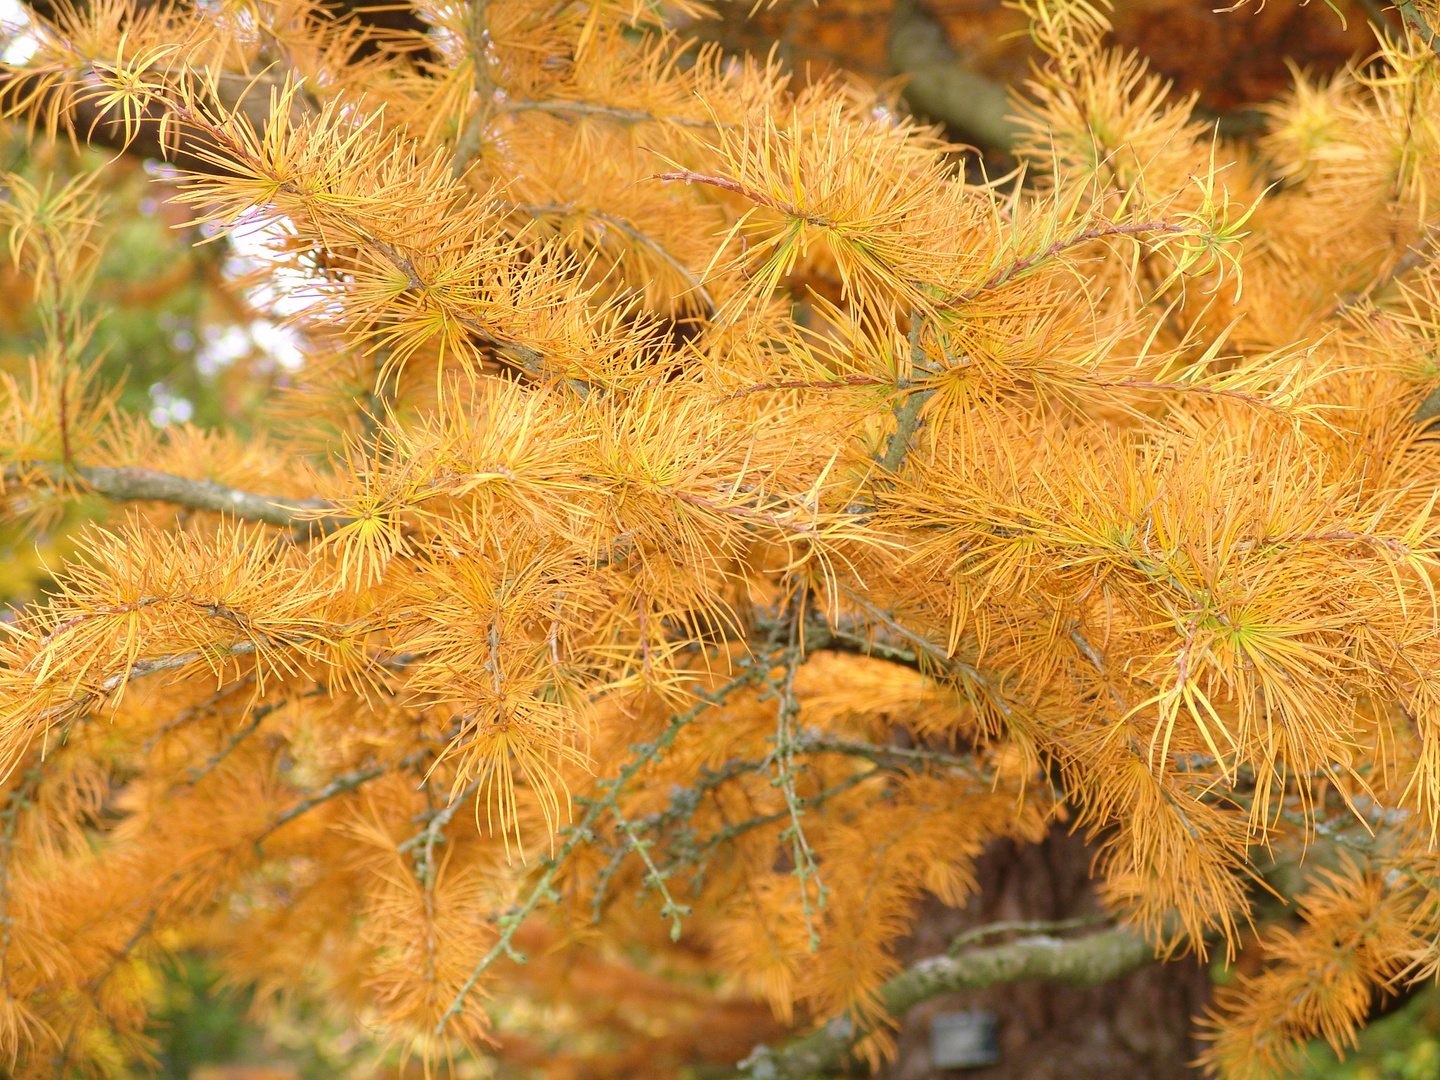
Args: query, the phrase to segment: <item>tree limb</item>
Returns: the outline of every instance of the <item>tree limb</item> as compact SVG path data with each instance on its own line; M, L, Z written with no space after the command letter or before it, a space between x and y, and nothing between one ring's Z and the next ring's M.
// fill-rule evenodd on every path
M1404 21L1435 54L1440 55L1440 35L1430 23L1427 17L1412 0L1397 0L1395 7L1401 14Z
M504 112L541 112L579 116L593 116L609 118L625 124L654 123L709 129L729 126L713 120L699 120L620 107L598 102L578 101L517 99L506 102L503 107Z
M892 72L909 77L903 95L913 111L960 130L982 147L1007 150L1015 144L1020 128L1009 116L1014 111L1004 85L966 67L947 40L941 24L920 8L918 0L896 0L890 24L888 56Z
M283 527L313 528L323 532L332 530L342 522L340 518L318 517L315 512L327 509L331 504L316 498L298 499L260 495L205 480L196 480L139 467L73 466L67 470L60 463L31 463L5 467L4 480L6 484L22 484L39 476L57 485L69 484L116 502L156 501L169 503L190 509L230 514L241 519Z
M1428 426L1440 416L1440 387L1428 395L1420 405L1413 417L1415 423Z
M968 951L956 956L930 956L884 984L879 994L887 1012L898 1020L913 1007L943 994L1021 981L1050 981L1072 986L1094 986L1116 979L1156 959L1154 947L1141 935L1124 927L1074 939L1034 936L993 947ZM842 1017L779 1050L759 1045L740 1065L741 1074L756 1080L801 1080L838 1071L850 1046L862 1035L848 1018Z

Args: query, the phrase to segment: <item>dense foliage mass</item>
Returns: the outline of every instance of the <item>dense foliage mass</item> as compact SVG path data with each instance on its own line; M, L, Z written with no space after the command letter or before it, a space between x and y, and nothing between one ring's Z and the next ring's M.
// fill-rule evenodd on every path
M44 344L0 392L5 511L38 529L95 495L118 505L84 533L48 596L6 622L0 664L0 1050L15 1077L113 1071L141 1050L156 958L201 941L264 1003L300 993L336 1002L430 1064L482 1050L500 1023L574 1032L555 1075L595 1058L615 1075L660 1074L705 1053L747 1054L762 1000L783 1027L822 1027L805 1049L751 1056L755 1075L796 1075L846 1048L874 1064L888 1053L891 1015L928 986L892 955L924 895L963 904L977 854L995 837L1036 840L1057 820L1095 837L1103 899L1122 928L1065 943L1047 976L1124 970L1111 948L1229 950L1270 893L1301 916L1263 934L1268 965L1228 986L1207 1023L1210 1067L1238 1079L1294 1065L1304 1038L1350 1039L1375 997L1440 971L1440 618L1435 590L1439 445L1425 427L1440 402L1440 271L1434 264L1440 171L1440 79L1430 10L1414 6L1373 62L1322 83L1300 77L1256 144L1225 143L1130 56L1105 47L1106 20L1082 0L1033 0L1025 10L1044 61L1020 103L1019 175L978 183L890 98L837 78L795 90L778 65L690 47L670 29L700 9L598 0L476 0L420 4L428 32L383 34L296 0L140 7L106 0L56 11L4 93L35 139L150 141L174 163L160 177L211 238L232 233L267 251L251 282L302 335L305 362L275 393L264 437L134 420L88 362L87 290L102 248L102 169L63 183L12 173L2 205L16 277L35 297ZM628 1039L586 1041L625 1008Z

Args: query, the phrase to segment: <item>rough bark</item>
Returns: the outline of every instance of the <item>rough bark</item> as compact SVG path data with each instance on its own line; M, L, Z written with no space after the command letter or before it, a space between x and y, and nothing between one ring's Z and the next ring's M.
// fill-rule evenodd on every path
M1200 1048L1193 1038L1193 1020L1207 1005L1211 986L1206 969L1191 956L1166 963L1148 963L1113 980L1089 987L1052 982L1017 982L935 996L909 1010L898 1032L898 1057L883 1073L885 1080L1074 1080L1079 1077L1112 1077L1127 1080L1193 1080L1200 1075L1191 1065ZM1065 920L1099 913L1090 874L1094 850L1059 827L1041 844L1019 848L1007 841L993 845L976 867L980 888L972 903L960 912L934 902L926 907L911 939L900 946L899 957L909 968L925 957L943 954L956 935L980 926L1008 920ZM969 1070L937 1070L930 1065L929 1027L936 1013L983 1009L996 1015L1001 1060L993 1067Z
M941 1012L981 1010L995 1013L1002 1056L996 1066L962 1073L977 1080L1067 1080L1079 1076L1110 1076L1136 1080L1191 1080L1196 1074L1190 1065L1198 1051L1191 1038L1191 1022L1209 998L1207 972L1192 958L1161 964L1146 939L1125 928L1083 931L1072 937L1034 936L948 955L950 943L969 930L1001 924L1082 922L1100 915L1089 873L1093 850L1058 828L1040 844L1019 849L1007 842L994 845L977 866L981 890L963 912L931 903L899 953L908 966L880 991L888 1012L900 1022L897 1059L883 1072L884 1080L939 1080L962 1072L936 1069L931 1063L929 1033L933 1018ZM840 1073L858 1034L843 1017L780 1048L758 1047L740 1066L750 1080L801 1080Z
M913 1008L946 994L967 990L985 989L1007 983L1033 981L1055 982L1074 987L1104 984L1153 961L1153 948L1145 939L1128 929L1116 928L1071 939L1035 935L999 946L972 949L955 956L942 955L925 958L886 983L880 993L889 1015L903 1019ZM833 1022L777 1051L760 1048L746 1062L746 1072L756 1080L802 1080L838 1070L857 1033L846 1019Z

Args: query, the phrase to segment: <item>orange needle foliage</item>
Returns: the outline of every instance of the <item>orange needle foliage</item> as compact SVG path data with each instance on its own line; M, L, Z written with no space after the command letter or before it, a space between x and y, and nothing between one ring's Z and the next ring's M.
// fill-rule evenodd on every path
M263 442L177 427L163 438L120 417L76 358L86 333L72 318L101 225L92 188L9 185L10 252L40 295L47 341L27 377L0 389L5 508L32 521L89 492L130 504L92 528L48 600L6 622L0 652L0 1058L16 1078L114 1070L141 1046L150 964L167 950L200 940L265 997L300 990L332 996L432 1063L492 1038L485 1002L542 1001L636 945L686 990L635 989L658 1013L754 996L787 1025L850 1016L887 1052L881 987L923 895L964 903L977 853L994 837L1034 840L1058 817L1095 836L1105 902L1165 948L1236 942L1269 866L1307 851L1337 853L1295 899L1303 923L1269 938L1274 965L1233 989L1215 1017L1210 1065L1235 1078L1286 1066L1303 1037L1351 1038L1374 992L1440 971L1435 839L1440 820L1440 627L1435 590L1440 446L1415 414L1440 381L1440 135L1437 60L1417 32L1328 83L1296 82L1258 147L1222 143L1134 59L1104 48L1105 19L1082 0L1034 0L1025 11L1046 61L1028 87L1019 181L967 183L945 145L866 89L835 80L794 93L779 68L688 49L650 4L427 0L425 41L387 40L353 61L358 31L297 0L257 0L140 11L106 0L44 29L8 100L20 115L83 139L89 122L150 126L204 167L174 179L198 219L222 230L269 230L269 274L309 351Z

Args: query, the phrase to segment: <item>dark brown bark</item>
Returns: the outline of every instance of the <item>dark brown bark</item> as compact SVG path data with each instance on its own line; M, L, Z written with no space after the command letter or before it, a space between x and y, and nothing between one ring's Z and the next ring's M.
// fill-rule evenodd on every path
M1200 1049L1193 1037L1193 1019L1209 1002L1210 984L1206 968L1192 957L1150 965L1104 985L1080 989L1049 983L1023 982L936 997L910 1010L898 1035L898 1059L882 1072L886 1080L1076 1080L1092 1076L1118 1080L1193 1080L1200 1075L1191 1065ZM994 844L976 865L980 891L964 910L953 910L935 902L926 906L913 934L898 950L898 959L908 967L925 957L944 953L956 934L999 921L1065 920L1099 913L1090 872L1094 849L1058 827L1041 844L1019 847L1007 841ZM930 1025L936 1013L985 1010L996 1016L1001 1061L991 1068L941 1071L930 1064Z
M157 103L144 110L129 130L116 112L99 107L101 87L76 93L61 126L72 131L80 142L145 158L166 161L184 170L205 174L225 174L228 170L222 153L204 133L171 117L169 129L161 132L166 109ZM376 4L347 0L323 0L322 11L338 23L350 24L360 29L350 53L350 62L359 62L383 50L418 65L434 62L438 57L426 44L427 25L409 3ZM276 69L255 74L228 72L220 76L214 100L208 103L222 110L243 112L258 132L270 122L270 92L284 82L284 72ZM23 112L45 126L62 99L52 92L35 93L34 76L23 69L0 72L0 113ZM31 0L26 4L33 16L65 32L65 6L53 0ZM318 106L303 91L294 101L292 121ZM161 6L174 6L167 0L131 0L131 10L138 12ZM69 0L70 8L83 13L87 0Z
M386 48L420 53L417 58L435 60L434 54L424 47L421 39L429 29L412 4L397 2L367 2L361 0L321 0L321 6L327 15L338 22L350 20L367 29L369 35L358 42L351 56L352 60L362 59ZM65 5L54 0L26 0L26 6L37 15L53 25L61 21ZM181 6L177 0L131 0L132 10L138 10L160 6ZM67 0L71 8L82 10L88 6L87 0Z

